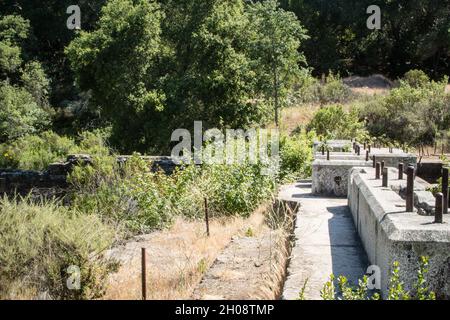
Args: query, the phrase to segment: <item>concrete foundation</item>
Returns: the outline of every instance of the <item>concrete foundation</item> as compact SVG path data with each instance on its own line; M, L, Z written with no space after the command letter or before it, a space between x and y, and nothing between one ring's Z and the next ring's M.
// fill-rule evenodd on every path
M348 175L350 170L354 167L372 166L372 163L358 160L336 160L332 161L322 160L315 160L313 163L312 190L312 194L340 197L346 197L348 189Z
M417 272L420 256L429 256L429 271L427 278L431 290L435 292L439 298L450 299L450 227L448 214L444 218L445 224L434 224L434 216L419 215L418 211L410 214L406 212L405 203L401 196L401 190L406 187L406 180L398 181L395 169L390 169L391 178L387 188L381 187L381 180L374 180L375 174L374 169L365 167L350 169L348 201L354 222L369 260L371 264L376 265L381 268L381 289L383 297L387 297L389 281L392 270L392 265L396 260L401 264L400 277L407 290L414 291L414 284L417 279ZM419 182L416 186L416 205L421 197L426 193L423 184Z
M399 163L404 163L406 168L410 165L417 167L417 158L415 155L404 153L399 150L394 149L392 153L386 153L386 149L372 149L369 157L369 161L365 161L366 159L365 150L363 154L359 155L349 152L331 152L329 162L327 156L320 153L315 154L315 160L312 166L313 170L312 178L313 182L312 187L312 193L330 196L347 197L349 171L354 167L373 167L373 157L375 157L376 162L380 162L384 161L386 167L398 168Z

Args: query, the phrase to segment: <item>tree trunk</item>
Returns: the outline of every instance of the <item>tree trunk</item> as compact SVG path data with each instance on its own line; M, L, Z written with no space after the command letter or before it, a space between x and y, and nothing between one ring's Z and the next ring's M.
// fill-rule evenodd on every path
M279 128L279 96L278 88L279 90L278 76L276 68L275 61L272 66L274 81L274 99L275 119L275 123L277 128Z

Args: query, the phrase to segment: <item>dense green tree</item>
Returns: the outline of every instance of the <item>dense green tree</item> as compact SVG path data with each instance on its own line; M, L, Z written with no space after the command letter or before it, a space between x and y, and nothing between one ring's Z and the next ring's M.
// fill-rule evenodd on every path
M43 129L49 124L48 103L48 89L49 83L47 78L40 63L36 61L28 61L24 60L23 48L25 45L29 35L29 25L28 21L17 15L8 15L0 18L0 143L18 138L24 135L37 132Z
M111 0L102 10L97 29L91 32L84 31L67 47L67 53L81 89L84 91L91 90L94 104L101 107L102 114L113 124L113 140L121 150L141 150L152 143L150 139L158 136L157 127L152 125L162 121L159 115L164 109L165 95L160 89L160 79L157 70L158 62L163 51L160 24L163 14L157 2L142 0Z
M55 108L65 104L66 100L78 99L78 92L74 84L74 78L66 57L64 53L64 49L76 35L76 32L67 28L66 23L69 16L66 11L70 5L78 5L81 10L81 28L86 31L92 30L98 18L99 13L106 0L42 0L38 1L22 0L10 0L6 1L0 1L0 14L10 15L12 14L21 16L29 22L30 27L29 32L31 36L25 49L25 55L41 62L46 70L51 80L51 90L50 102Z
M306 32L302 27L300 23L293 13L285 11L279 8L278 0L269 0L262 3L256 3L249 6L249 18L251 27L254 31L254 37L251 38L250 45L258 79L258 84L272 103L274 108L276 125L279 126L279 109L283 104L288 92L294 82L300 74L300 63L306 65L306 61L303 55L299 51L301 41L307 39Z
M174 52L171 71L165 84L168 99L167 104L173 111L177 118L176 125L191 128L194 120L203 120L206 127L231 127L244 128L253 124L266 122L268 114L266 104L262 101L255 99L257 95L255 83L255 71L252 66L248 48L251 31L248 28L248 20L243 0L237 0L228 1L220 0L194 1L171 0L167 2L164 7L167 14L164 23L164 31L167 39Z
M13 86L4 81L0 83L0 143L9 142L25 135L36 133L46 128L49 124L49 118L48 113L41 108L36 102L31 94L23 88Z
M295 12L298 17L309 31L311 37L303 47L308 62L315 70L317 76L330 70L339 71L344 75L348 73L366 74L380 72L395 77L401 76L408 71L415 68L424 70L435 78L439 78L443 75L450 73L450 6L448 1L432 0L362 0L358 1L338 0L333 1L319 0L281 0L282 7ZM366 9L371 5L378 5L381 10L381 30L369 30L366 25L367 18Z

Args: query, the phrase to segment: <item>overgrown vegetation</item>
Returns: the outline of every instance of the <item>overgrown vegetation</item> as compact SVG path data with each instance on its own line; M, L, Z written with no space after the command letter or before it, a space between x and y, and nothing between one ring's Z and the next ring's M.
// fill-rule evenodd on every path
M348 112L344 110L342 105L333 105L329 106L326 106L320 109L314 116L314 117L308 125L307 128L309 131L314 130L318 136L322 136L324 140L337 139L348 139L346 140L357 139L360 141L364 140L368 135L363 122L360 122L357 112L354 110Z
M61 136L51 131L47 131L37 135L26 135L10 143L6 143L0 144L0 167L12 169L35 170L43 171L52 163L64 161L69 154L87 154L95 156L109 155L110 151L106 146L105 137L106 133L101 131L89 132L82 132L75 140L66 136Z
M410 68L425 68L435 79L448 72L448 7L431 10L430 1L411 1L425 10L416 10L413 5L402 6L401 12L390 2L384 4L395 13L388 13L383 31L367 34L362 19L349 23L341 13L367 8L366 1L356 4L317 1L171 0L79 0L82 11L82 30L72 31L65 29L65 11L72 3L67 0L43 0L38 7L30 1L14 0L0 5L0 169L45 170L51 163L64 160L68 154L84 153L92 156L92 165L75 167L68 179L71 187L67 198L70 208L57 201L33 203L28 198L2 199L0 203L0 297L13 297L46 293L57 299L97 298L103 294L103 281L113 265L101 257L104 249L129 236L169 227L177 215L192 219L202 217L206 198L211 216L247 216L261 203L269 199L277 184L311 176L312 142L320 137L325 145L328 139L352 139L406 147L443 142L450 136L450 96L443 91L448 78L433 82L423 71L413 70L405 75L398 87L385 96L363 99L346 86L341 77L356 71L382 70L398 77ZM281 108L298 104L320 106L310 123L301 125L292 135L281 133L279 166L272 177L261 164L185 166L169 176L156 172L136 154L123 164L117 163L115 153L169 154L172 132L178 128L192 129L195 120L203 120L203 129L254 128L274 124L281 128L279 113ZM83 287L81 291L68 291L64 283L71 265L81 265ZM353 293L341 277L341 291L350 298ZM360 290L355 296L361 297L366 293Z
M430 81L426 74L417 70L413 70L405 75L404 80L401 80L399 87L394 89L387 95L370 101L359 106L360 114L360 118L366 121L367 128L370 134L375 137L384 136L393 141L414 146L427 145L433 145L435 141L439 136L442 131L448 131L450 127L450 96L445 93L445 88L448 82L448 78L444 78L441 82Z
M403 283L400 279L400 266L398 262L393 263L389 284L387 300L436 300L436 296L434 292L429 289L427 282L426 276L428 272L429 258L421 256L419 260L419 267L417 273L417 279L412 292L406 291ZM325 300L379 300L381 297L379 292L371 292L368 288L368 277L364 275L363 279L360 279L357 287L353 287L349 285L348 280L345 276L340 276L336 279L334 275L331 275L329 281L325 283L321 291L321 297ZM300 298L304 297L304 289L300 294ZM337 282L337 289L335 283Z
M101 297L105 288L105 279L109 272L114 269L114 263L104 259L103 254L104 250L110 247L118 235L118 230L102 222L98 216L66 208L53 201L33 203L28 199L9 199L5 197L0 200L0 299L34 298L44 294L53 299L93 299ZM80 273L80 290L70 290L66 284L72 275L71 266L78 266Z

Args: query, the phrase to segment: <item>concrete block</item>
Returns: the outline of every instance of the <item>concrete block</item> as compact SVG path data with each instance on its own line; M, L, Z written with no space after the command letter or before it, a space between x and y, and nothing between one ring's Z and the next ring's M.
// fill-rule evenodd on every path
M389 281L393 263L398 260L401 269L400 276L407 290L414 290L414 284L417 279L417 272L420 256L428 256L430 260L429 271L427 278L431 290L435 291L439 298L450 299L450 224L433 224L434 217L421 215L417 212L411 213L405 212L405 202L397 191L390 187L382 189L380 180L373 180L374 168L355 168L350 171L349 186L349 206L360 237L371 264L379 266L382 273L382 296L387 297ZM425 203L431 200L424 190L416 190L417 203ZM391 181L394 185L404 183L398 181ZM422 184L418 184L418 188L423 188Z

